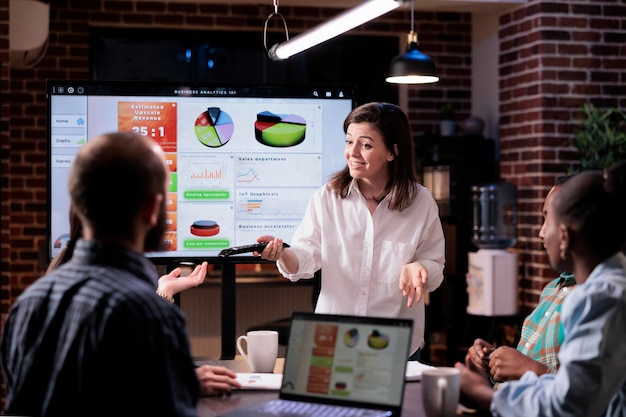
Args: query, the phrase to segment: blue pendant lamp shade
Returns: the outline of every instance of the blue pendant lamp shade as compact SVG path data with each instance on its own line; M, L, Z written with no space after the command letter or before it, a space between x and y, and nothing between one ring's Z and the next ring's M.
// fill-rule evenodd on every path
M408 35L406 52L396 57L391 61L388 76L385 80L390 83L405 84L415 84L432 83L436 82L440 79L436 74L434 61L428 56L418 50L417 34L412 30Z

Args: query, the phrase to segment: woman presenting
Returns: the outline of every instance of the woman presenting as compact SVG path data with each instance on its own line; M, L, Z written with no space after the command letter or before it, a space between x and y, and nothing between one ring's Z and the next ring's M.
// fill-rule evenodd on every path
M443 280L445 243L437 204L428 190L417 182L414 149L407 117L398 106L387 103L368 103L353 110L344 121L346 167L335 175L312 196L302 221L296 230L289 248L283 248L282 239L269 236L259 236L258 242L269 242L261 254L264 259L275 261L281 274L292 281L312 277L317 270L322 269L321 291L316 307L317 313L397 317L414 319L411 359L419 359L419 353L424 345L424 313L423 292L435 290Z

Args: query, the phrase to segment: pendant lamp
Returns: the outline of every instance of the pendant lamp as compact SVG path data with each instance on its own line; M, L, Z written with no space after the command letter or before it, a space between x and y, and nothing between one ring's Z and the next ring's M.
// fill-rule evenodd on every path
M414 28L414 0L411 4L411 30L407 38L407 47L405 53L396 57L391 61L388 74L386 81L390 83L401 84L420 84L437 82L439 78L436 74L434 61L428 56L418 50L418 38Z

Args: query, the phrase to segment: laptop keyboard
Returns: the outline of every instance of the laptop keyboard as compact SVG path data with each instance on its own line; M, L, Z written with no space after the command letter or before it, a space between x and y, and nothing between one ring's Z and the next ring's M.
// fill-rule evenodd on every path
M349 407L327 405L323 404L284 400L272 400L260 405L260 411L277 416L312 416L317 417L321 416L344 417L382 417L392 415L387 411L365 409Z

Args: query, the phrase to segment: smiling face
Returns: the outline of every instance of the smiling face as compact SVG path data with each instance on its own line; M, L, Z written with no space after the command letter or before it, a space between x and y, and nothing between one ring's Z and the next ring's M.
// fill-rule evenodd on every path
M353 178L385 183L389 175L388 163L394 159L394 154L386 147L381 133L370 123L365 122L363 123L353 123L349 125L346 134L346 142L344 153L350 172L350 174Z

